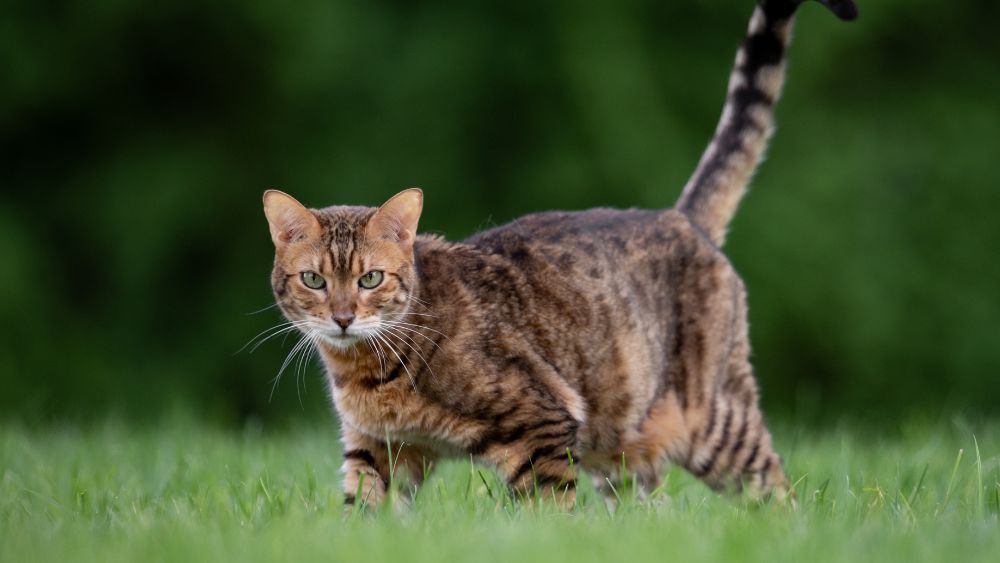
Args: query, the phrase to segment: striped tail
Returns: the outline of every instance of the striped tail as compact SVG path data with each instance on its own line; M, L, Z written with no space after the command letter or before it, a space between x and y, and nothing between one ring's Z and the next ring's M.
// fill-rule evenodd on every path
M785 51L790 42L794 14L801 0L759 0L749 24L748 32L738 52L728 85L727 99L713 138L705 150L695 171L684 188L676 207L702 228L715 243L721 246L724 241L727 227L765 150L773 129L773 111L782 89L785 71ZM852 0L818 0L843 20L852 20L857 17L857 8Z

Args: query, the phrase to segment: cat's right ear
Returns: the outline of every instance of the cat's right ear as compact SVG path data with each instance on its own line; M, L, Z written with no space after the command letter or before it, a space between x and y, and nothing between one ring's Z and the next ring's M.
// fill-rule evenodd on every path
M321 226L313 213L291 196L280 191L271 189L265 192L263 196L264 211L268 221L272 240L276 247L303 240L318 238L321 234Z

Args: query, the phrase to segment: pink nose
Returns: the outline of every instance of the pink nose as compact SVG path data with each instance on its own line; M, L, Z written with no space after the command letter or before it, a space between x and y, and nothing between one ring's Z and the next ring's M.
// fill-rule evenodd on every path
M346 330L355 318L355 314L333 314L333 320L344 330Z

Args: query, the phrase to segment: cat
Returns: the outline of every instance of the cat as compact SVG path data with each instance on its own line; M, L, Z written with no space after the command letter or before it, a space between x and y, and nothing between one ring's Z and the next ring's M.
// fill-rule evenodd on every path
M758 404L758 389L749 359L745 286L721 250L729 223L767 144L773 125L773 109L784 81L785 53L799 0L760 0L732 70L724 110L714 136L674 208L665 210L607 209L532 214L457 242L416 233L424 196L417 188L402 191L377 208L349 206L308 209L289 195L271 189L264 194L264 207L276 253L272 279L274 297L288 321L323 358L333 404L341 422L345 503L378 504L385 496L391 468L407 472L418 485L427 467L440 457L472 457L494 467L514 491L539 493L572 505L579 471L613 483L625 467L644 488L657 487L667 463L677 463L715 489L784 497L790 488ZM819 0L844 20L858 15L851 0Z

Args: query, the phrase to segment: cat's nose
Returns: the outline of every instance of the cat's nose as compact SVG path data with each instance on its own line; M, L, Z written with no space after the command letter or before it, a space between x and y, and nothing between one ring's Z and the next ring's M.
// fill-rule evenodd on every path
M345 314L334 314L332 318L343 330L346 330L353 321L355 319L355 315L351 313Z

